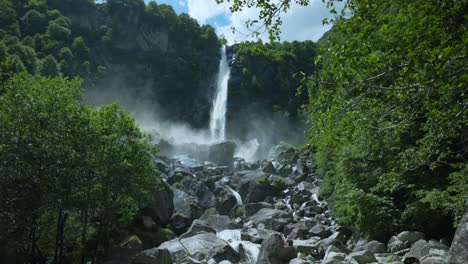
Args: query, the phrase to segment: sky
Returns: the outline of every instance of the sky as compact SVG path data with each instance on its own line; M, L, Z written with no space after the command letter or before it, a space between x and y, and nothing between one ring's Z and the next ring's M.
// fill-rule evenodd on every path
M257 37L248 37L250 31L246 29L245 22L250 19L253 20L258 17L259 10L254 8L245 9L241 12L231 13L229 10L229 4L216 4L215 0L155 0L159 4L168 4L172 6L178 14L183 12L187 13L201 24L209 24L213 26L219 36L223 35L227 39L229 44L250 40L257 40ZM293 4L287 13L282 14L283 24L281 28L282 31L281 36L281 41L291 41L296 40L300 41L307 40L317 40L331 27L328 25L322 25L322 20L331 16L329 11L321 0L311 0L309 6L305 7ZM268 36L266 33L259 37L264 41L268 41ZM232 32L232 27L235 27L237 32ZM144 1L149 3L149 0Z

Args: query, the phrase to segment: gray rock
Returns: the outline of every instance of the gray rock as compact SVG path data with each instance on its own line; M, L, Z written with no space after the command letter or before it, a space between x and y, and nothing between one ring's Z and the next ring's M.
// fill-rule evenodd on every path
M291 259L295 258L297 254L295 249L287 245L280 234L273 234L263 241L261 246L257 264L283 264L288 263Z
M152 249L145 250L139 253L132 259L130 263L133 264L171 264L175 263L172 260L169 250L165 249L152 248Z
M193 236L198 234L205 233L212 233L216 234L216 230L209 224L205 221L197 219L193 221L191 226L188 231L180 236L180 238L185 238Z
M320 244L318 240L318 237L317 239L311 238L312 239L304 240L293 240L293 247L297 250L295 251L308 255L306 254L311 254L314 252L319 250Z
M174 208L173 193L169 185L163 181L157 187L152 194L152 198L149 204L148 208L151 213L150 216L152 216L157 223L164 226L169 223L169 220L174 212Z
M274 207L270 204L265 202L260 202L256 203L253 203L245 204L244 209L245 207L245 216L248 217L252 216L260 210L264 208L270 208Z
M405 242L409 242L411 245L415 243L415 242L425 238L424 234L420 232L414 231L404 231L400 233L397 236L399 240Z
M320 263L323 264L341 264L346 263L337 259L326 259L328 260L324 260Z
M262 169L262 171L266 173L270 173L272 174L276 173L276 170L272 162L270 161L268 161Z
M386 251L386 246L382 243L374 240L372 241L359 240L357 244L355 246L353 250L353 252L361 251L363 250L367 250L374 254L379 253L385 253Z
M394 253L399 252L403 250L407 249L411 247L411 245L408 241L404 242L400 240L397 236L392 236L389 241L387 245L387 248L389 252Z
M468 204L468 200L465 204L465 213L460 222L449 251L447 263L450 264L466 264L468 259Z
M269 208L263 208L255 214L254 215L250 217L250 221L253 223L257 225L262 224L264 224L266 228L275 230L282 229L288 222L292 221L292 216L291 214L281 210L277 210Z
M158 249L165 249L169 251L172 257L173 261L178 262L190 255L193 259L200 260L214 258L216 261L227 260L237 263L240 258L237 252L225 241L219 238L215 234L209 233L205 233L203 234L199 234L191 237L180 239L175 239L165 242L158 247Z
M281 234L278 232L273 230L265 229L249 228L241 231L241 240L249 241L255 243L262 243L264 239L268 238L272 234Z
M291 260L290 259L289 264L305 264L310 263L302 259L298 258L295 258Z
M421 260L425 258L432 257L438 257L446 259L448 254L448 247L444 245L440 244L435 245L431 244L424 240L420 240L413 244L411 248L410 252L406 254L405 258L413 257L418 259Z
M234 142L230 141L225 141L227 142L223 142L216 144L212 145L209 147L208 160L212 161L218 165L231 166L233 165L234 152L236 148L236 144Z
M359 264L364 264L368 263L377 262L377 260L374 255L374 254L369 251L365 250L362 251L354 252L349 255L350 259L356 260L355 261Z
M445 257L441 257L431 256L432 257L427 257L421 260L420 263L421 264L444 264L446 263L446 259ZM468 262L468 259L467 260Z

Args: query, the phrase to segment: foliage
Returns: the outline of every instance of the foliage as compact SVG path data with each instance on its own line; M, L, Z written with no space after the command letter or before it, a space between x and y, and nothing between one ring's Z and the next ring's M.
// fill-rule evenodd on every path
M79 260L85 261L106 256L110 246L119 242L123 235L122 230L149 198L154 187L158 185L159 179L152 158L155 150L149 143L149 138L140 132L131 117L115 104L98 108L86 107L76 100L82 97L78 88L81 82L77 79L49 78L22 74L12 77L0 87L0 123L0 190L2 194L0 205L0 251L7 262L40 262L52 257L55 263L66 263Z
M318 171L325 176L325 195L335 194L336 204L335 212L342 223L355 226L370 237L383 238L398 230L411 228L420 230L431 236L450 236L463 208L463 203L468 195L466 186L467 138L467 100L466 96L467 68L467 43L466 4L461 1L432 2L422 1L361 1L348 1L351 17L339 19L322 44L316 71L308 81L310 100L310 127L308 133Z
M219 42L214 29L207 25L201 26L186 14L177 15L171 6L154 2L146 3L141 0L116 0L99 3L89 0L26 0L22 1L0 0L0 41L8 47L6 57L0 54L1 80L6 80L13 73L26 69L29 73L55 76L82 77L87 91L102 93L119 91L146 103L154 111L163 109L173 119L185 121L199 127L205 125L208 119L210 98L200 95L207 93L217 68ZM47 70L41 70L40 62L45 63ZM57 68L49 56L53 56L57 62ZM173 105L173 100L179 100L181 104ZM198 112L190 111L194 108L201 108ZM32 48L35 54L30 50L22 47Z

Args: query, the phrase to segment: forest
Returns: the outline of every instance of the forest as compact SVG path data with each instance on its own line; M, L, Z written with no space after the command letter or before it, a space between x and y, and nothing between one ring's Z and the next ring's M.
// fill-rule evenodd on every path
M259 228L255 216L266 209L275 211L268 218L281 220L261 220L263 225L293 240L306 240L298 232L305 205L324 230L315 234L309 226L306 231L320 238L313 251L303 252L295 246L294 257L275 256L264 243L273 236L250 241L258 246L258 263L287 263L298 255L312 257L299 263L347 263L360 239L385 244L389 253L397 255L389 246L395 235L407 230L423 233L427 238L450 242L442 248L447 252L460 224L467 222L465 210L468 199L468 1L434 1L326 0L335 18L324 22L333 26L317 41L280 41L281 13L288 12L290 5L310 5L310 0L279 1L237 0L215 0L229 3L233 13L252 6L260 9L258 20L267 30L271 41L246 41L227 46L230 74L226 116L228 140L246 141L252 133L252 115L271 121L272 127L263 127L279 145L272 155L254 163L234 158L234 151L219 142L189 148L210 152L208 157L230 154L231 164L200 163L192 167L165 155L168 147L140 128L133 112L141 108L169 122L184 123L194 129L205 129L208 125L215 95L220 48L227 42L211 25L202 25L185 13L177 14L170 5L140 0L0 0L0 263L211 263L183 261L228 260L232 263L255 263L250 256L245 258L239 248L220 252L198 253L197 246L190 245L188 234L220 233L228 228L210 227L211 208L245 228ZM340 262L328 262L318 252L334 245L346 255ZM349 231L339 246L327 242L333 234L342 232L344 226ZM304 181L320 189L302 200ZM189 210L177 203L182 196L190 201ZM300 134L292 142L306 142L293 148L286 141ZM157 250L144 258L133 258L150 249ZM415 244L414 240L404 253L408 260ZM170 241L180 242L183 248L176 252ZM456 253L467 257L466 249ZM278 120L287 120L285 128ZM320 213L327 219L320 223Z

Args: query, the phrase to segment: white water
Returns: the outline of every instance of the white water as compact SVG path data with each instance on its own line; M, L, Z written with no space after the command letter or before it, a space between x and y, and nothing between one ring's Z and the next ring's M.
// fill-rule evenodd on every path
M225 133L226 113L227 105L228 87L228 83L230 76L230 70L227 58L226 51L226 46L223 46L220 51L221 53L221 59L219 63L219 70L216 85L216 95L213 104L210 120L210 133L212 141L221 141L225 140Z
M256 263L257 261L260 249L260 245L253 243L249 241L241 241L241 232L240 228L235 230L224 230L217 233L217 236L230 244L232 248L238 252L241 250L241 246L245 250L247 259L239 263Z
M238 192L237 192L227 185L224 185L228 191L232 193L234 196L237 202L237 203L239 206L243 206L243 203L242 198Z

